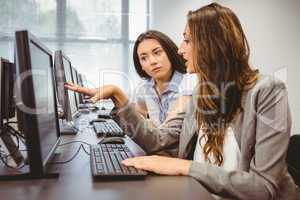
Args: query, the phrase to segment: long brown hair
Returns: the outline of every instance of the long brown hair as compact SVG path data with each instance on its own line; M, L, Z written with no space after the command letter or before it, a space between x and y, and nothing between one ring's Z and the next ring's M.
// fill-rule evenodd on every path
M199 142L205 139L205 144L203 147L203 152L206 160L220 166L223 164L223 147L226 130L233 121L240 111L242 113L242 95L243 91L252 87L256 82L258 78L258 70L251 70L249 63L249 46L238 18L231 10L216 3L212 3L197 10L188 12L188 26L190 30L193 49L193 57L196 71L199 77L196 117L199 127L203 133ZM212 153L214 160L209 159Z

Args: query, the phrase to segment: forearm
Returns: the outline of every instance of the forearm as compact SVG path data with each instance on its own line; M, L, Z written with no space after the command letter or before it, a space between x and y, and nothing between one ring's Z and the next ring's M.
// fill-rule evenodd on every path
M94 96L96 93L98 89L99 88L89 88L77 86L77 89L76 87L75 92L77 92L90 96Z
M118 87L112 86L112 90L114 92L112 92L113 94L111 98L115 105L117 109L119 109L125 106L128 102L128 98L124 92Z
M179 137L181 130L185 113L179 113L175 118L175 116L167 121L159 127L157 127L150 121L143 118L140 113L135 110L135 106L132 104L127 104L127 106L118 113L118 115L123 126L127 128L127 134L137 143L149 154L152 154L163 151L170 155L176 156L178 149Z

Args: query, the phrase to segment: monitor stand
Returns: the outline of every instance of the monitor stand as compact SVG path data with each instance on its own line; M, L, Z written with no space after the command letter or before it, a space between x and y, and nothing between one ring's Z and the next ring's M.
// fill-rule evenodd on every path
M77 129L73 122L69 122L65 120L61 119L59 120L60 130L60 134L63 135L75 135L79 132L78 127Z
M19 167L13 168L8 167L4 165L4 164L0 162L0 180L4 180L8 181L13 180L20 180L41 179L55 179L59 177L60 173L61 164L55 164L55 162L59 161L61 156L60 155L62 154L58 153L54 153L54 154L47 165L46 166L44 172L41 174L37 174L33 172L30 172L30 167L27 163L23 163L24 165Z
M61 164L54 164L61 160L61 152L56 152L52 155L47 164L44 168L43 174L37 174L33 172L30 172L30 168L27 158L24 158L15 142L12 138L12 135L16 135L20 137L20 133L10 126L6 124L4 129L0 136L8 152L11 156L16 164L16 166L13 166L12 163L5 163L3 162L5 158L1 155L0 164L0 180L20 180L35 179L39 179L58 178Z

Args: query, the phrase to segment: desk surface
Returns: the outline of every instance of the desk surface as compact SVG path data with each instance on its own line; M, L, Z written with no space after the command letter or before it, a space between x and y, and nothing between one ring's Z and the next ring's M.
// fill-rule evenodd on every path
M111 199L115 200L122 199L141 199L145 200L162 199L170 199L174 200L179 199L203 199L208 200L213 199L203 186L191 177L175 176L169 176L149 175L144 179L140 180L120 181L93 181L91 173L89 156L81 150L75 159L69 163L61 165L60 175L58 179L27 180L15 181L0 181L0 193L1 199L18 200L33 200L42 199L51 200L70 199L74 200L81 199ZM62 143L79 140L94 144L99 140L95 135L91 128L87 126L88 121L82 120L81 123L81 132L75 136L62 136ZM80 144L72 144L59 147L58 151L62 151L62 156L59 160L68 160L76 151ZM129 138L126 138L126 143L135 154L141 154L139 147L132 142Z

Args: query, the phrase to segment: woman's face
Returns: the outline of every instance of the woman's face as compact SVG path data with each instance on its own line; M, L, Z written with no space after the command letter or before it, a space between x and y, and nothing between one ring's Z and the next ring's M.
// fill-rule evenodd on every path
M178 50L178 53L183 56L183 57L186 61L185 64L187 68L187 72L190 73L195 73L195 68L193 58L192 44L190 30L188 25L186 25L185 28L183 35L184 38Z
M168 57L166 53L158 41L154 39L144 39L139 45L137 49L137 52L139 60L143 70L151 77L155 80L162 80L167 81L170 79L172 72L171 64Z

